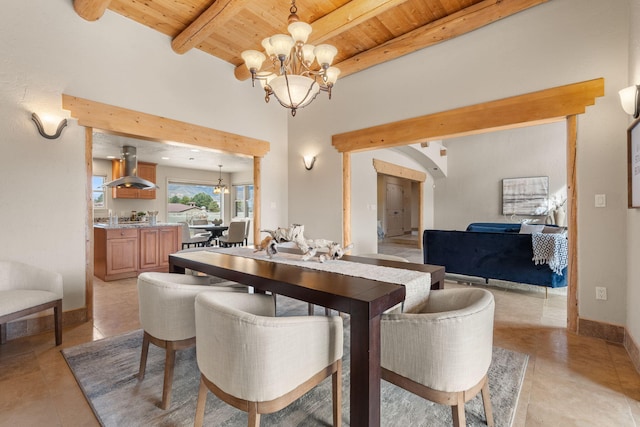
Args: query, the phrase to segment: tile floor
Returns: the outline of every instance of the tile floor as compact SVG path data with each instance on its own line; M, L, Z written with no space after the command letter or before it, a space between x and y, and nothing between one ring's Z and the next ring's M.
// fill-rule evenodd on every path
M488 286L496 298L495 345L529 354L530 358L513 426L636 426L640 421L640 376L635 370L624 348L598 339L581 337L565 332L566 298L562 292L551 292L546 300L543 292L527 287L504 287ZM10 341L0 347L0 426L93 426L98 424L60 353L60 348L54 347L52 332ZM106 283L96 279L94 283L95 304L94 321L64 329L63 348L139 328L135 278ZM420 262L420 252L410 246L380 244L380 251L405 257ZM446 281L446 287L467 286L453 281Z

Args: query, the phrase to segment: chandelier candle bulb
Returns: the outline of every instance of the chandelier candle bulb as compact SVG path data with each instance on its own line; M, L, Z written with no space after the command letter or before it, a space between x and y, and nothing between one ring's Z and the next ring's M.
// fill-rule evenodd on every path
M320 44L314 49L314 53L316 57L318 64L323 68L328 68L332 63L334 58L337 53L337 48L331 45L325 44Z
M288 30L291 35L293 39L296 43L305 44L312 30L311 25L301 21L296 22L292 23L288 26Z

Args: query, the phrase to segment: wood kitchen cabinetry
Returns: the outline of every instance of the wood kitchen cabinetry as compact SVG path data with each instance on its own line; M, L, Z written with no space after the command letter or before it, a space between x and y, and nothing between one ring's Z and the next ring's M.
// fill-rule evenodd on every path
M112 197L115 198L142 199L156 199L156 190L142 190L131 188L112 188ZM137 162L137 176L152 182L156 184L156 163ZM123 176L122 169L122 162L119 160L112 160L112 179L117 179Z
M178 226L147 226L136 228L112 228L94 227L94 274L102 280L107 281L133 277L137 277L139 273L147 271L163 271L168 272L168 255L180 250L181 243Z

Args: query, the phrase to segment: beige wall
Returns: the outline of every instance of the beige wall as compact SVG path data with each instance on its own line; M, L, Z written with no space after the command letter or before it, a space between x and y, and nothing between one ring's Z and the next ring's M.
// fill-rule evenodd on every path
M640 264L637 259L640 259L640 209L629 209L627 212L627 280L627 300L626 304L627 312L627 328L636 345L640 344L640 310L637 309L640 304ZM631 0L631 12L629 16L631 24L629 58L629 76L628 85L635 84L640 84L640 0ZM629 122L630 124L632 119L630 116Z
M450 229L463 230L472 222L519 222L524 218L532 218L544 223L545 217L513 216L502 216L502 179L507 178L542 176L549 177L549 195L561 194L566 197L566 123L560 122L551 124L502 131L446 140L444 144L447 148L448 174L446 178L436 180L435 201L435 227L439 229Z
M578 119L577 187L579 200L579 310L581 317L623 325L626 320L626 166L625 131L628 121L618 102L617 91L627 85L628 49L628 1L553 0L468 34L337 81L331 101L321 98L289 120L290 218L305 224L315 224L315 233L336 235L341 228L341 157L331 145L331 135L375 125L600 77L605 78L605 94ZM312 148L321 154L312 178L299 164L303 151ZM353 215L353 235L366 235L374 226L373 215ZM596 301L594 287L608 286L609 301ZM365 194L375 181L354 183L353 194ZM594 194L607 194L607 208L594 208Z
M179 56L171 50L169 37L109 11L97 22L87 22L78 17L70 0L33 0L28 2L5 2L0 17L0 164L0 216L1 232L0 259L18 260L61 272L64 280L64 311L85 306L85 227L87 222L86 179L84 156L84 130L72 119L59 140L51 141L40 137L30 119L31 111L62 116L61 94L65 93L131 109L269 141L272 149L263 160L263 180L272 184L264 187L263 204L278 208L263 208L263 217L269 222L287 222L287 114L275 105L265 105L259 90L234 78L232 66L196 50Z

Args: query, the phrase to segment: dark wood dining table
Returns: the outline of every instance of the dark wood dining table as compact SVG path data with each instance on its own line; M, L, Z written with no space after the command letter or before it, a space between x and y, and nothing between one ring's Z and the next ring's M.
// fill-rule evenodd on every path
M267 291L350 314L350 338L351 384L350 393L350 426L376 427L380 425L380 316L386 310L403 301L405 297L405 287L401 285L286 264L204 250L192 250L169 255L170 272L183 273L186 268L248 285L259 291ZM344 260L427 272L431 273L431 287L439 287L444 277L444 267L350 256L344 256Z
M211 235L207 243L210 247L212 241L222 236L224 231L228 230L229 227L224 225L204 224L198 224L194 225L189 225L189 229L204 230L211 232Z

